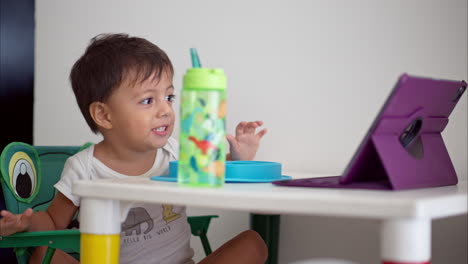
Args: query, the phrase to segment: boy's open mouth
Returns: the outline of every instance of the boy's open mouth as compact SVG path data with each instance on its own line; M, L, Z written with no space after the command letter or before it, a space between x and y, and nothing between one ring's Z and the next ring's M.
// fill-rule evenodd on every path
M167 130L167 126L162 126L157 128L151 129L154 131L159 132L163 132Z
M168 132L168 126L159 126L161 127L153 128L152 131L153 133L160 136L165 136Z

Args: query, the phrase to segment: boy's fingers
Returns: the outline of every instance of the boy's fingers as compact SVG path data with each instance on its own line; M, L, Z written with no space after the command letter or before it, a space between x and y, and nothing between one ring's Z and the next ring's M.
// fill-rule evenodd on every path
M258 137L261 138L267 133L267 129L265 129L267 128L263 129L259 132L257 134Z
M245 132L251 134L255 133L255 131L258 126L257 122L251 122L247 123L245 131L247 131Z
M247 123L243 121L239 123L236 127L236 135L239 135L244 133L244 128L246 124Z
M28 208L22 213L25 215L32 216L33 212L34 211L30 208Z
M236 141L235 137L233 135L229 134L226 135L226 139L227 139L231 149L235 150L237 148Z
M1 212L1 216L7 219L12 218L10 217L14 216L12 213L6 210L2 210Z
M21 216L20 221L23 222L28 222L26 223L30 222L31 219L33 214L33 210L29 208L26 210L25 211Z

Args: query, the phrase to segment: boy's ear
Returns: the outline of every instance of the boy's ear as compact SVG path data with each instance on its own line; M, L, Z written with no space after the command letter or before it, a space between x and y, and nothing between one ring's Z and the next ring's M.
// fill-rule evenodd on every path
M101 127L105 129L111 129L112 125L107 105L105 103L99 102L94 102L90 104L89 109L90 114L97 126Z

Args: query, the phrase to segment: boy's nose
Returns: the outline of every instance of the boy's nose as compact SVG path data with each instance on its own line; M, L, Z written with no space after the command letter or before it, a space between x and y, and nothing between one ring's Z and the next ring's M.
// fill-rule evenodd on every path
M159 117L164 117L169 116L169 115L171 111L171 107L166 103L162 103L157 106L156 109L156 116Z

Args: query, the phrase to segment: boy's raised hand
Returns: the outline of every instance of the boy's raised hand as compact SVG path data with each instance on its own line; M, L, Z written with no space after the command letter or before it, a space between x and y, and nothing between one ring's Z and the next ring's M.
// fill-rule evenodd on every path
M254 160L255 156L258 149L261 138L267 133L267 129L263 129L256 133L256 129L264 124L262 121L256 121L252 122L241 122L237 125L236 130L236 134L235 136L228 134L227 137L230 147L230 154L232 160Z
M33 210L31 208L27 208L22 214L12 214L11 212L4 210L1 211L0 214L2 217L0 220L0 236L5 236L20 232L26 231L31 223L31 219L33 214Z

